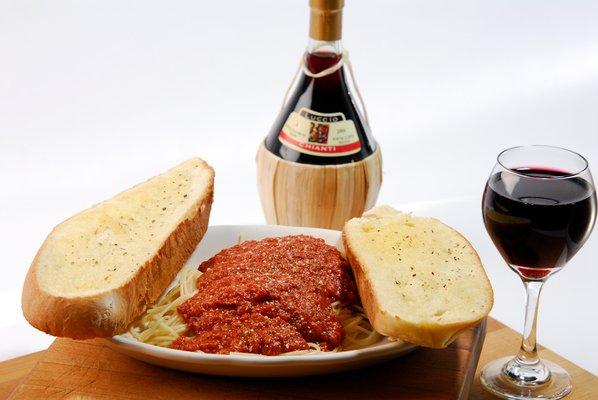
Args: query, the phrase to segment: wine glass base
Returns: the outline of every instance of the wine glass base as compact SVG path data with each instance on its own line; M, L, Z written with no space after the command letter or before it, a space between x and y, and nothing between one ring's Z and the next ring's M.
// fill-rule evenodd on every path
M514 358L511 356L495 360L486 365L482 370L480 378L483 388L496 396L505 399L514 399L518 400L535 399L561 399L571 392L572 388L572 384L568 373L562 368L553 362L542 360L544 364L550 371L550 379L542 383L520 382L513 379L503 373L503 366Z

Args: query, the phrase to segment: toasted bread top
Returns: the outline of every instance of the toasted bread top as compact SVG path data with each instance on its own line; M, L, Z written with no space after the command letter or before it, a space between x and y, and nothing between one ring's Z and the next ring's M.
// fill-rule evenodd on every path
M22 304L24 315L33 326L50 334L78 338L109 336L120 332L162 293L200 241L207 228L213 195L214 170L201 159L192 158L166 172L119 194L76 215L56 226L38 252L28 272L23 289Z
M119 194L114 197L76 215L56 227L40 251L36 268L40 288L53 295L67 297L88 295L118 287L128 280L168 237L180 222L190 217L194 211L192 205L209 187L209 182L213 177L213 173L201 159L190 159L169 171Z
M375 329L381 333L431 347L445 347L458 331L479 321L489 313L493 302L492 289L476 251L462 235L434 218L424 218L402 213L384 205L366 213L360 218L354 218L346 223L343 233L345 247L356 277L362 301Z

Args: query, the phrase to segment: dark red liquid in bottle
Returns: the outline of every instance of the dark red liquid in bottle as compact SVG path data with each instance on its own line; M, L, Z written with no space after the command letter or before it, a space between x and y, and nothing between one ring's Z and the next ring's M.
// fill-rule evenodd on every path
M489 178L482 201L484 221L488 233L505 260L521 275L529 279L541 279L561 268L574 256L588 238L596 219L596 197L594 187L584 179L570 176L567 172L533 168L517 168L515 174L504 172L496 173Z
M360 161L375 152L375 144L372 138L367 125L355 106L354 101L347 85L345 73L341 68L328 75L317 78L311 77L302 72L293 92L289 97L283 109L275 121L265 141L266 148L274 154L286 160L301 163L322 165L323 164L340 164ZM316 155L297 150L284 144L279 137L281 132L291 113L300 111L302 109L306 109L321 113L342 113L345 119L353 121L360 146L359 151L348 155ZM320 52L318 53L306 53L305 58L306 67L314 74L320 72L337 64L341 56L334 53Z

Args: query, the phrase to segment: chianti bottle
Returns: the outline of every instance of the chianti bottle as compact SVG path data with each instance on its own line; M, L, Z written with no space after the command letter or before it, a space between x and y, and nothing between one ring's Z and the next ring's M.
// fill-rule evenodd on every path
M354 82L346 52L342 50L341 33L343 0L310 0L310 36L307 50L302 60L301 69L271 130L259 147L256 159L257 167L258 188L266 220L271 224L316 227L341 230L347 220L360 215L375 204L382 180L381 165L381 152L371 135L364 107L358 108L356 101L361 100Z
M343 0L310 0L311 13L310 18L310 36L302 67L293 89L265 141L266 148L275 155L285 160L305 164L341 164L359 161L371 155L375 150L376 145L371 136L369 126L362 113L356 106L355 98L348 85L348 74L344 67L343 50L341 40Z

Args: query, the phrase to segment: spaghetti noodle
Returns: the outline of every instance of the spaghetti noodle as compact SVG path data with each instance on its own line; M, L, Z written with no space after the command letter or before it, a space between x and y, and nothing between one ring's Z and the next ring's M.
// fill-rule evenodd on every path
M151 306L132 326L129 331L134 338L142 342L163 347L169 347L178 338L187 334L189 330L184 320L177 312L177 307L197 293L196 282L202 273L195 268L186 268L181 272L179 283L165 294L156 304ZM344 329L345 333L342 345L331 351L347 351L367 347L381 340L382 336L374 330L360 306L354 304L344 305L339 302L334 302L331 307L339 319ZM309 342L309 350L299 350L283 353L285 355L297 355L321 352L320 346L316 343Z

